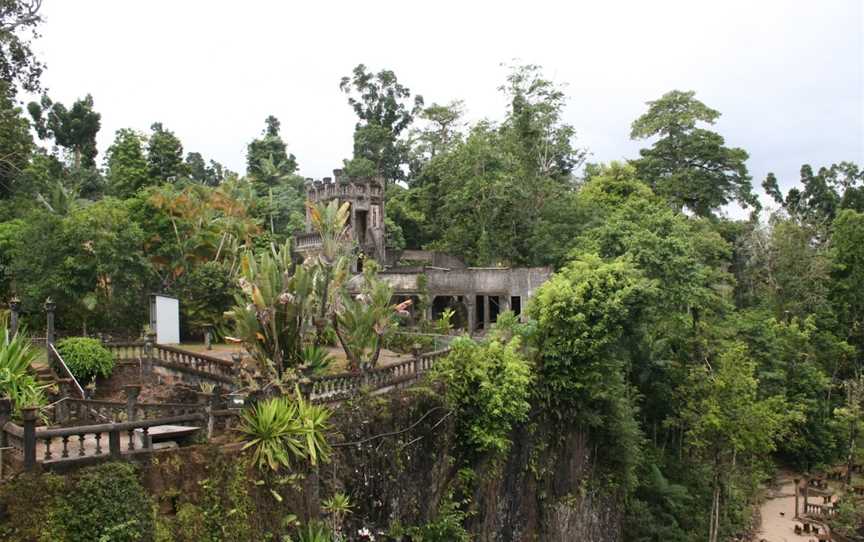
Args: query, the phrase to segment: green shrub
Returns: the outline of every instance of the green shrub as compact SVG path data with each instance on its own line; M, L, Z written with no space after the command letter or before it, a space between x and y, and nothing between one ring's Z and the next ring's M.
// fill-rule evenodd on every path
M394 538L402 539L406 534L412 541L421 542L469 542L472 538L463 525L469 514L462 510L462 506L454 500L451 492L440 503L435 519L421 526L416 526L405 529L398 528L388 533ZM460 504L467 504L466 501Z
M434 368L433 375L446 385L445 397L448 404L454 411L457 417L457 426L462 442L466 442L473 451L480 453L490 451L504 454L510 447L510 433L514 424L525 420L530 410L529 400L534 379L531 363L521 355L521 340L517 336L505 344L496 341L480 344L468 338L458 338L451 344L451 353Z
M111 376L115 363L112 354L96 339L80 337L63 339L57 344L58 350L68 367L79 381L88 382L97 376L106 377Z
M13 479L9 479L0 484L0 540L7 542L30 542L38 539L45 529L45 520L47 512L61 503L65 488L65 481L63 477L50 473L39 474L33 473L23 473Z
M70 498L66 499L51 515L48 523L55 527L50 539L57 541L78 542L108 540L112 542L147 542L152 540L154 530L153 511L151 503L138 479L135 468L131 464L114 462L82 469L76 478L76 483Z

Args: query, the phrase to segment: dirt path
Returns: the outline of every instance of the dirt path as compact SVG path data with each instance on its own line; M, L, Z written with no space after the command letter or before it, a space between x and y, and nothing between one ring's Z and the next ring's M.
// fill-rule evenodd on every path
M779 476L776 486L770 490L768 495L760 510L762 521L761 527L754 540L760 541L764 540L768 542L791 542L815 540L816 536L811 533L796 536L794 529L795 525L801 525L801 522L794 519L795 513L795 489L791 473L784 473ZM799 497L799 506L803 507L803 497Z

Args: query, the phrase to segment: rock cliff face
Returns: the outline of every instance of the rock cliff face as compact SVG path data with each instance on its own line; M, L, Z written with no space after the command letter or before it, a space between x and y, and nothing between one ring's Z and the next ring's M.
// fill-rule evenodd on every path
M322 493L342 490L349 494L357 507L349 522L351 529L373 526L382 532L395 523L406 525L422 524L434 519L443 499L467 500L470 513L467 527L477 541L501 542L534 541L620 541L623 502L611 494L595 489L590 448L584 437L577 431L552 431L539 420L515 431L511 450L505 459L474 458L469 461L456 438L454 421L434 390L418 388L378 398L374 397L341 406L336 415L336 423L347 444L338 446L335 461L320 472Z

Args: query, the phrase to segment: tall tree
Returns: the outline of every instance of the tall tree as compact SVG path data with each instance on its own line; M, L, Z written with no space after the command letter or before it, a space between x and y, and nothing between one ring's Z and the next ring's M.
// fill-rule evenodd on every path
M149 175L155 182L160 183L168 181L174 181L186 175L186 169L183 159L183 145L173 132L164 128L162 123L156 122L151 127L152 133L149 139L147 157Z
M721 114L695 98L695 92L673 90L663 95L659 100L648 102L649 110L632 123L631 139L659 137L650 148L640 150L641 159L633 160L641 179L650 183L656 193L664 197L676 208L686 208L699 216L712 216L724 205L736 201L745 207L759 208L758 200L753 193L745 162L749 156L743 149L727 147L721 134L696 126L700 122L712 125Z
M718 542L721 532L721 519L724 495L728 494L729 484L735 470L753 458L764 457L775 449L777 443L788 430L790 420L785 402L780 396L763 399L759 397L758 381L755 377L755 364L750 358L744 344L733 344L712 363L693 369L689 391L689 401L684 417L689 427L688 440L694 451L702 455L711 466L712 481L711 510L708 528L708 542Z
M290 175L296 172L298 166L295 156L287 153L287 146L280 134L281 123L276 117L271 115L265 119L265 128L261 137L250 142L247 148L247 175L257 178L262 175L262 163L267 159L277 170L280 175Z
M840 211L834 222L831 240L833 267L832 274L831 295L838 315L846 333L847 340L858 348L858 372L864 368L864 312L864 290L860 287L864 280L864 214L850 209Z
M349 165L346 169L369 173L369 169L391 181L404 180L405 176L402 165L408 162L409 148L405 141L400 140L400 136L411 124L416 116L421 110L424 102L422 96L416 95L412 97L410 89L401 84L393 71L385 70L374 73L367 71L366 65L360 64L354 68L351 76L342 77L339 88L348 95L348 102L359 119L355 126L354 139L354 160L363 164Z
M567 100L562 88L544 77L540 66L533 65L512 66L505 85L499 88L509 98L510 108L504 128L512 132L517 154L525 164L527 170L538 176L543 176L562 181L569 180L569 175L584 159L586 152L573 146L575 131L572 126L562 121L562 113Z
M782 209L792 219L816 228L817 239L825 241L828 227L841 209L852 209L864 213L864 171L857 164L850 162L842 162L826 167L822 167L814 174L812 166L806 164L801 167L799 184L804 188L791 187L784 196L781 190L777 178L772 172L768 174L762 185L766 192Z
M143 146L145 137L132 129L119 129L116 134L113 144L109 147L105 161L108 186L111 194L121 198L126 198L135 194L140 188L149 184L151 179Z
M29 102L28 110L33 120L36 131L41 139L54 139L57 145L66 149L71 155L71 165L74 169L95 167L95 159L97 154L96 137L101 127L101 115L93 109L94 102L92 97L89 93L85 98L77 100L69 109L61 103L55 103L47 96L43 96L40 102Z
M34 147L27 119L23 117L21 109L15 106L7 83L0 82L0 199L8 197L20 188L20 182L22 172L27 166Z
M35 56L31 48L30 39L39 38L37 27L43 21L39 11L43 0L1 0L0 5L0 80L8 85L8 94L15 96L17 85L29 92L38 92L40 88L40 79L44 66Z

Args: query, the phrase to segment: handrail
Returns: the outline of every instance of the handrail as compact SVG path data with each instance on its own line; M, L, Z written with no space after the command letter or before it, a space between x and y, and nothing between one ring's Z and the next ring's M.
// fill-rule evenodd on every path
M2 430L19 438L23 438L24 434L24 430L23 427L18 425L11 421L9 421L3 426Z
M192 357L196 357L202 360L229 368L233 368L234 364L232 361L204 354L166 345L154 344L155 349L184 355Z
M431 369L436 360L448 354L450 349L446 348L417 356L399 363L376 368L368 371L357 373L345 373L320 377L311 379L311 385L309 389L309 396L312 401L319 402L333 402L351 396L361 389L366 388L374 391L393 386L402 385L417 379Z
M200 413L195 413L186 415L149 420L142 420L130 422L120 422L103 424L50 429L39 431L37 433L37 438L40 439L68 436L90 433L117 431L127 431L132 429L147 428L163 425L170 425L184 422L199 421L204 421L207 415Z
M68 367L53 343L48 343L48 347L56 360L57 360L65 373L67 378L70 378L79 394L82 399L86 398L86 394L77 379Z
M449 352L450 348L446 348L422 354L418 358L413 358L389 365L377 367L364 372L346 372L310 378L313 383L316 382L349 378L361 378L365 375L374 375L391 372L396 369L411 365L420 359L433 358L445 355Z

